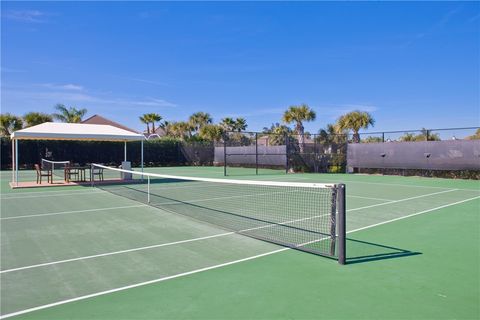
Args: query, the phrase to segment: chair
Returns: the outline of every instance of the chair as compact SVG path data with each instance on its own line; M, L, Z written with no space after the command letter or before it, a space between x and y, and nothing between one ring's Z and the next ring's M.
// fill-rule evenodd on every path
M95 168L91 169L91 180L94 181L95 181L95 176L98 176L100 181L103 181L104 179L103 172L103 168Z
M41 166L38 164L34 164L37 175L37 184L41 184L42 182L42 177L45 176L47 177L47 183L53 183L53 174L52 170L42 170Z
M64 176L65 174L65 180L67 183L71 181L71 180L74 181L78 181L79 179L79 170L75 168L71 168L70 166L66 166L64 170L65 170ZM72 177L76 177L76 179L74 180L72 178Z

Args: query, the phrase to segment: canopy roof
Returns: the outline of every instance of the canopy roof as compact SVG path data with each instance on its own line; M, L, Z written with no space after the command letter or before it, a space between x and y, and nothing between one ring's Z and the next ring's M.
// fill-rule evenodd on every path
M48 122L16 131L12 133L11 138L13 139L48 140L78 140L101 141L135 141L144 139L143 135L109 125L75 123L65 123Z

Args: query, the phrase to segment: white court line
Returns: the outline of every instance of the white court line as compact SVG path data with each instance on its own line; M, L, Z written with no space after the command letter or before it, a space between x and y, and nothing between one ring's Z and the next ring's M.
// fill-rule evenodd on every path
M389 199L379 198L369 197L354 195L348 195L347 193L346 197L357 198L373 200L384 201L394 201L396 200Z
M358 228L347 232L347 233L351 233L378 226L389 223L404 219L422 214L441 209L455 205L474 200L480 198L480 196L476 196L476 197L466 199L440 206L430 209L425 210L408 215L381 222L364 227Z
M7 314L0 316L0 319L3 319L23 314L73 302L108 294L160 282L198 273L231 265L247 261L266 256L292 249L290 248L282 248L261 254L220 264L198 269L183 273L151 280L127 286L112 289L78 297L64 300L53 303L35 307ZM393 219L379 223L364 227L349 231L347 233L351 233L389 223L410 217L434 211L480 198L480 196L466 199L437 207L419 212L403 217Z
M67 214L76 213L90 212L101 211L113 210L129 208L146 207L150 205L146 204L138 204L140 205L135 205L123 206L115 207L101 208L89 209L70 211L56 212L50 213L36 214L17 216L8 217L4 217L0 218L0 220L11 220L24 218L39 217Z
M42 191L20 192L14 191L15 192L9 193L2 193L0 194L3 198L4 197L12 195L13 196L18 195L43 194L60 193L69 192L67 189L67 191L63 189L63 190ZM78 188L73 190L79 190L76 192L82 192L80 193L87 192L92 192L93 190L90 186L86 191L85 188ZM72 190L71 188L70 191Z
M82 195L80 196L95 194L99 194L104 193L106 192L100 189L95 189L99 191L95 191L84 192L66 193L61 193L40 195L27 196L15 197L5 197L1 199L2 201L6 200L23 199L36 198L51 197L65 196L76 195L74 196Z
M346 183L347 185L350 183L371 184L376 185L383 185L393 187L398 186L402 187L421 188L446 189L453 189L451 188L446 187L430 186L414 185L400 184L391 183L371 182L363 181L349 180L343 179L336 181L329 180L325 180L321 179L323 184L324 183L331 183L335 184L342 183ZM299 176L297 177L291 176L293 180L297 179L306 180L312 181L312 178ZM457 188L455 188L455 190L478 191L480 191L480 189ZM286 175L285 177L291 177ZM282 179L284 178L283 176Z
M180 244L208 239L234 234L236 232L229 232L225 233L217 234L214 235L202 237L183 240L172 242L159 244L148 246L129 249L118 251L99 254L68 259L27 266L4 270L0 271L0 274L29 269L46 266L64 263L95 258L108 256L126 253L144 250L162 247Z
M446 193L456 191L458 191L458 189L448 189L448 190L432 193L416 196L397 200L393 200L389 202L385 202L383 203L366 206L357 208L354 208L346 210L347 212L356 211L360 210L374 207L387 205L400 202L426 197L434 195Z
M116 292L156 283L189 275L194 274L201 272L219 268L262 257L270 255L290 249L291 248L282 248L276 250L241 259L228 262L203 268L190 271L161 278L139 283L131 285L100 292L95 293L74 298L61 301L28 309L0 316L0 319L3 319L27 313L52 307L76 301L82 300Z

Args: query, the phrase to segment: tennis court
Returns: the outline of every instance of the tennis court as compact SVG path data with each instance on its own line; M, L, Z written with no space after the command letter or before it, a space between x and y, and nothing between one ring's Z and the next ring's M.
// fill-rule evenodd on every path
M10 190L8 186L11 172L1 172L1 318L36 319L205 319L244 318L269 319L332 318L397 319L401 318L432 319L479 319L480 277L480 186L478 181L406 177L333 174L278 174L250 175L251 170L237 168L234 179L333 184L346 183L347 249L347 265L341 266L334 260L260 240L176 212L137 201L103 189L84 186ZM167 168L146 168L147 172L223 179L223 167L171 167ZM226 210L239 205L238 198L220 188L213 190L204 188L199 200L223 203ZM272 195L240 196L246 208L260 206L262 198L269 200ZM31 181L36 174L32 171L21 171L20 181ZM170 198L178 192L167 187Z

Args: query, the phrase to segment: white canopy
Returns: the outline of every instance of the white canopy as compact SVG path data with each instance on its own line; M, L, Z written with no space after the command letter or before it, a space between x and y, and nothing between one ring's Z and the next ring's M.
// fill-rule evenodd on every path
M79 140L102 141L135 141L144 139L143 135L125 130L109 125L73 123L65 123L47 122L38 125L16 131L12 133L11 138L14 139L57 140Z
M109 125L76 123L63 123L47 122L38 125L16 131L11 134L12 144L12 182L18 187L18 154L19 150L18 143L19 140L75 140L98 141L111 141L124 142L124 161L127 161L127 141L141 141L141 169L143 173L143 140L145 139L143 135Z

